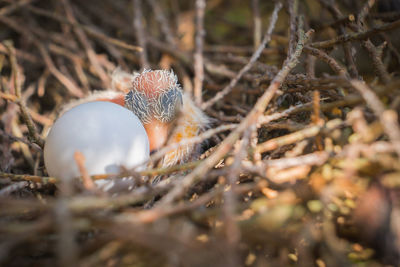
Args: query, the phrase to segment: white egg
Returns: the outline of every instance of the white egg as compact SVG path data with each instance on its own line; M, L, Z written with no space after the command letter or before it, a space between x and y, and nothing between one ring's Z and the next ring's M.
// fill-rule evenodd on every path
M85 158L85 167L89 175L102 174L116 174L120 172L122 167L130 169L140 165L143 167L146 162L149 158L149 143L147 135L143 126L139 119L129 110L114 103L97 101L81 104L71 109L58 118L51 129L46 139L44 150L44 159L46 168L50 176L61 178L71 178L80 176L76 162L73 155L77 151L81 152Z

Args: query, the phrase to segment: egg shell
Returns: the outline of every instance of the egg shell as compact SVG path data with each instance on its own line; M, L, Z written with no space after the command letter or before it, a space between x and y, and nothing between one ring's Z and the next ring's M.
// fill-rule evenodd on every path
M149 158L149 143L147 135L143 126L139 119L133 113L127 109L114 103L98 101L81 104L71 109L58 118L51 129L46 139L44 150L44 162L49 175L60 178L71 178L80 176L76 162L74 158L74 152L79 151L85 156L85 167L89 175L102 174L115 174L120 172L122 166L128 169L144 165Z

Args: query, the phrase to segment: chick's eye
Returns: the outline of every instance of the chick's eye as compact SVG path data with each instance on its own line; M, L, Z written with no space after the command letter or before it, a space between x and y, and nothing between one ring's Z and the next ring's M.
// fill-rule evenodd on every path
M148 100L145 95L139 92L132 90L125 97L125 107L132 111L140 120L143 124L146 124L150 122L151 118L151 112L149 108L150 106Z
M182 93L180 89L178 88L173 88L161 94L158 98L158 99L155 104L154 111L155 116L159 121L164 122L169 122L176 118L177 115L179 111L183 104L182 99Z

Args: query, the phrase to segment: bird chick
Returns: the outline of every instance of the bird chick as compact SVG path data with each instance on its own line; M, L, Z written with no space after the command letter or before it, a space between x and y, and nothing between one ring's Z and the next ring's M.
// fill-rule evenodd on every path
M106 101L116 103L130 110L139 118L143 125L149 138L150 150L154 151L162 147L169 140L170 142L177 143L184 139L196 136L209 125L209 119L194 103L190 96L182 92L182 90L177 78L173 71L161 70L144 70L143 72L130 74L117 68L112 75L112 85L110 90L93 92L90 96L74 102L65 106L62 113L81 103L96 101ZM195 151L195 145L182 145L181 147L166 154L162 160L162 166L169 166L182 163L188 160Z
M178 81L177 77L172 71L162 70L146 70L141 73L133 74L132 88L125 97L125 106L133 112L142 122L148 135L151 150L156 150L163 146L169 137L172 142L177 143L184 139L194 137L208 125L209 121L206 115L197 107L189 96L183 93ZM192 153L195 148L191 145L184 145L179 148L166 154L162 161L162 166L169 166L186 161ZM116 77L123 77L118 72Z

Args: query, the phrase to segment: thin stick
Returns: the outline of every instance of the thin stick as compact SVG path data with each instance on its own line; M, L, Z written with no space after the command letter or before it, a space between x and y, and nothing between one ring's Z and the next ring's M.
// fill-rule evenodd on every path
M315 90L313 93L313 111L312 120L315 125L317 125L321 124L322 120L320 117L320 95L319 91ZM318 134L316 137L316 143L318 150L322 151L323 149L322 140L321 135Z
M347 70L334 59L325 52L319 49L314 48L309 46L304 47L304 52L314 56L328 64L340 77L347 79L349 76Z
M365 19L368 15L372 7L375 5L376 1L377 0L368 0L364 5L357 17L357 25L358 23L360 27L361 26L365 23Z
M133 6L134 12L133 25L135 29L136 33L136 37L140 47L142 48L142 50L140 54L140 58L141 64L142 69L149 69L150 67L147 56L147 46L146 44L147 42L142 22L142 10L141 3L142 5L142 0L133 0Z
M252 0L252 4L253 24L253 42L255 51L258 47L259 47L261 42L262 28L262 23L261 19L260 14L259 0Z
M173 166L157 168L153 169L147 169L137 173L137 174L141 176L160 175L165 175L181 171L187 171L192 169L198 166L203 160L199 160L195 161ZM12 181L31 181L36 183L49 184L49 183L54 184L61 182L58 178L54 177L39 176L35 175L19 174L0 172L0 179L9 179ZM123 178L131 175L131 173L126 173L124 172L120 174L111 174L93 175L89 178L93 180L98 180L110 178ZM24 141L18 139L18 141Z
M79 151L76 151L74 154L74 158L78 167L80 173L82 178L84 187L88 190L93 190L95 187L95 185L93 181L90 177L85 166L85 158L83 154Z
M239 174L241 170L241 163L247 155L247 150L249 143L250 135L255 125L253 125L245 131L243 138L241 141L240 146L235 156L234 161L230 167L227 177L227 184L230 188L223 193L224 200L224 204L222 208L222 211L224 219L224 223L225 233L227 241L227 251L228 253L227 266L238 266L238 246L240 239L241 234L235 218L236 209L237 201L236 196L234 192L238 180Z
M73 193L73 178L67 177L60 180L59 189L60 189L54 206L53 206L55 218L56 225L55 226L58 233L58 239L56 244L58 260L58 265L62 267L77 266L78 256L78 251L75 237L77 233L73 224L73 215L69 207L70 198L72 197Z
M377 76L378 76L382 83L387 84L390 82L391 78L384 65L381 58L382 57L383 47L387 44L385 43L384 42L382 47L376 47L369 39L365 41L364 40L363 45L367 50L368 51L373 62L373 65L376 71Z
M53 184L58 182L59 181L57 178L51 177L47 177L31 175L17 174L8 173L0 172L0 179L9 179L12 181L31 181L37 183L49 184L49 183Z
M43 140L38 133L35 125L21 96L21 86L20 80L21 82L19 69L15 53L15 50L11 42L5 40L4 44L7 49L9 54L12 71L13 73L15 90L15 94L17 98L16 102L20 109L22 118L28 129L28 139L32 142L38 145L43 149L44 145L44 141Z
M377 33L393 30L399 27L400 27L400 20L398 20L391 23L384 24L384 25L373 28L369 30L358 32L359 33L341 35L335 38L329 40L318 42L311 43L310 46L314 47L315 48L329 48L337 44L342 43L348 42L356 40L363 40Z
M340 119L335 119L328 122L324 125L314 125L293 133L279 137L271 139L267 141L257 145L256 149L257 153L262 153L273 150L277 149L277 148L285 145L292 144L304 139L316 136L318 134L324 129L331 130L335 129L341 126L343 123Z
M165 15L164 14L162 9L159 4L159 1L155 0L151 0L147 1L149 2L153 9L154 14L156 19L159 23L161 28L161 30L165 36L167 41L170 45L176 46L176 39L172 31L171 30L170 25Z
M0 190L0 197L4 197L8 196L12 193L19 190L24 188L28 186L30 184L26 181L18 181L20 182L13 183L5 187Z
M196 0L196 33L195 40L196 50L194 56L194 69L195 73L194 86L194 99L196 104L200 106L202 103L202 91L204 76L204 67L203 52L205 31L204 28L204 17L205 9L206 5L205 0Z
M382 103L378 97L371 89L367 84L361 81L357 80L351 80L350 82L355 89L357 89L362 96L378 118L379 118L384 129L384 130L390 139L399 157L400 157L400 128L397 119L397 113L393 110L386 110Z
M0 15L1 15L5 16L10 14L16 10L17 10L21 7L25 5L29 4L34 1L37 1L35 0L21 0L16 3L12 4L9 5L0 9Z
M290 17L290 26L288 52L288 54L290 57L293 53L296 47L296 39L298 12L298 0L287 0L288 6L288 10Z

